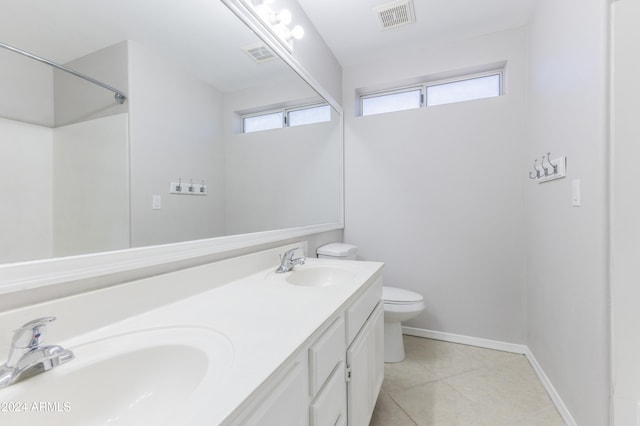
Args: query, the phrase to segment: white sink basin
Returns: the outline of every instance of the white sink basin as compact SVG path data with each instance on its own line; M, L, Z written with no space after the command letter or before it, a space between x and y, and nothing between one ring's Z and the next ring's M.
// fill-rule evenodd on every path
M116 336L69 348L75 353L75 359L47 372L0 390L0 401L21 404L8 412L1 413L2 424L21 425L45 424L52 425L166 425L183 424L194 404L200 403L213 386L222 386L229 379L233 356L232 343L223 335L206 328L176 327L141 331Z
M356 277L354 273L346 269L330 266L319 266L306 265L302 266L296 266L292 271L288 273L285 279L288 283L301 286L318 287L330 286L343 283L351 282Z

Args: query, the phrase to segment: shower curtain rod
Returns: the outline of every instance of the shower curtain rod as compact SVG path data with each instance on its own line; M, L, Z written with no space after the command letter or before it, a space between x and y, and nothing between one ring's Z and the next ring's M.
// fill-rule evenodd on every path
M125 93L113 87L93 78L51 61L7 44L0 42L0 47L12 51L37 61L51 66L60 70L68 73L111 91L115 93L115 99L118 104L122 104L126 101L127 97Z

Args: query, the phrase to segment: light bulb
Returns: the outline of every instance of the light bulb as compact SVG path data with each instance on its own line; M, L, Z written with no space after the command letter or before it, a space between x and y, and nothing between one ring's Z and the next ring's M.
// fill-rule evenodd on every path
M292 20L292 16L291 12L287 9L283 9L276 14L275 13L273 19L272 17L272 22L274 25L277 24L288 25Z
M290 32L291 37L296 38L294 39L301 40L304 36L304 30L302 26L298 25L297 25L293 27L293 28Z

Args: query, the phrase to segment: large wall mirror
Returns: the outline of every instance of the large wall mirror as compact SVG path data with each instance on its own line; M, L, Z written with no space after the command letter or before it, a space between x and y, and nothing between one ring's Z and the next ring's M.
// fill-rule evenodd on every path
M0 49L0 131L2 150L0 161L2 205L0 212L0 260L2 264L321 224L341 222L342 137L340 116L333 108L326 121L244 134L241 117L263 111L277 111L327 103L281 59L256 60L255 49L265 52L261 40L220 1L184 0L179 2L70 0L4 0L0 16L0 42L19 48L86 74L128 94L126 103L118 104L110 91L8 50ZM170 193L172 183L179 182L185 194ZM188 194L192 184L198 194Z

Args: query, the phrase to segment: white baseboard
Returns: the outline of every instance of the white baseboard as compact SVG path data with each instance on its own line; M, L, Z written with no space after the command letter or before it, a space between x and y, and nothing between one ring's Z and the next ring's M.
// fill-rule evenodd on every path
M552 384L537 361L535 357L527 346L526 356L550 397L559 413L567 425L568 426L577 426L577 424L571 415L560 396L557 392Z
M468 336L454 334L403 326L402 329L404 334L444 341L463 344L507 352L521 354L525 354L529 351L527 345L522 345Z
M403 334L462 344L525 355L544 387L562 418L568 426L578 426L559 395L537 361L535 357L528 346L480 338L417 328L402 326Z

